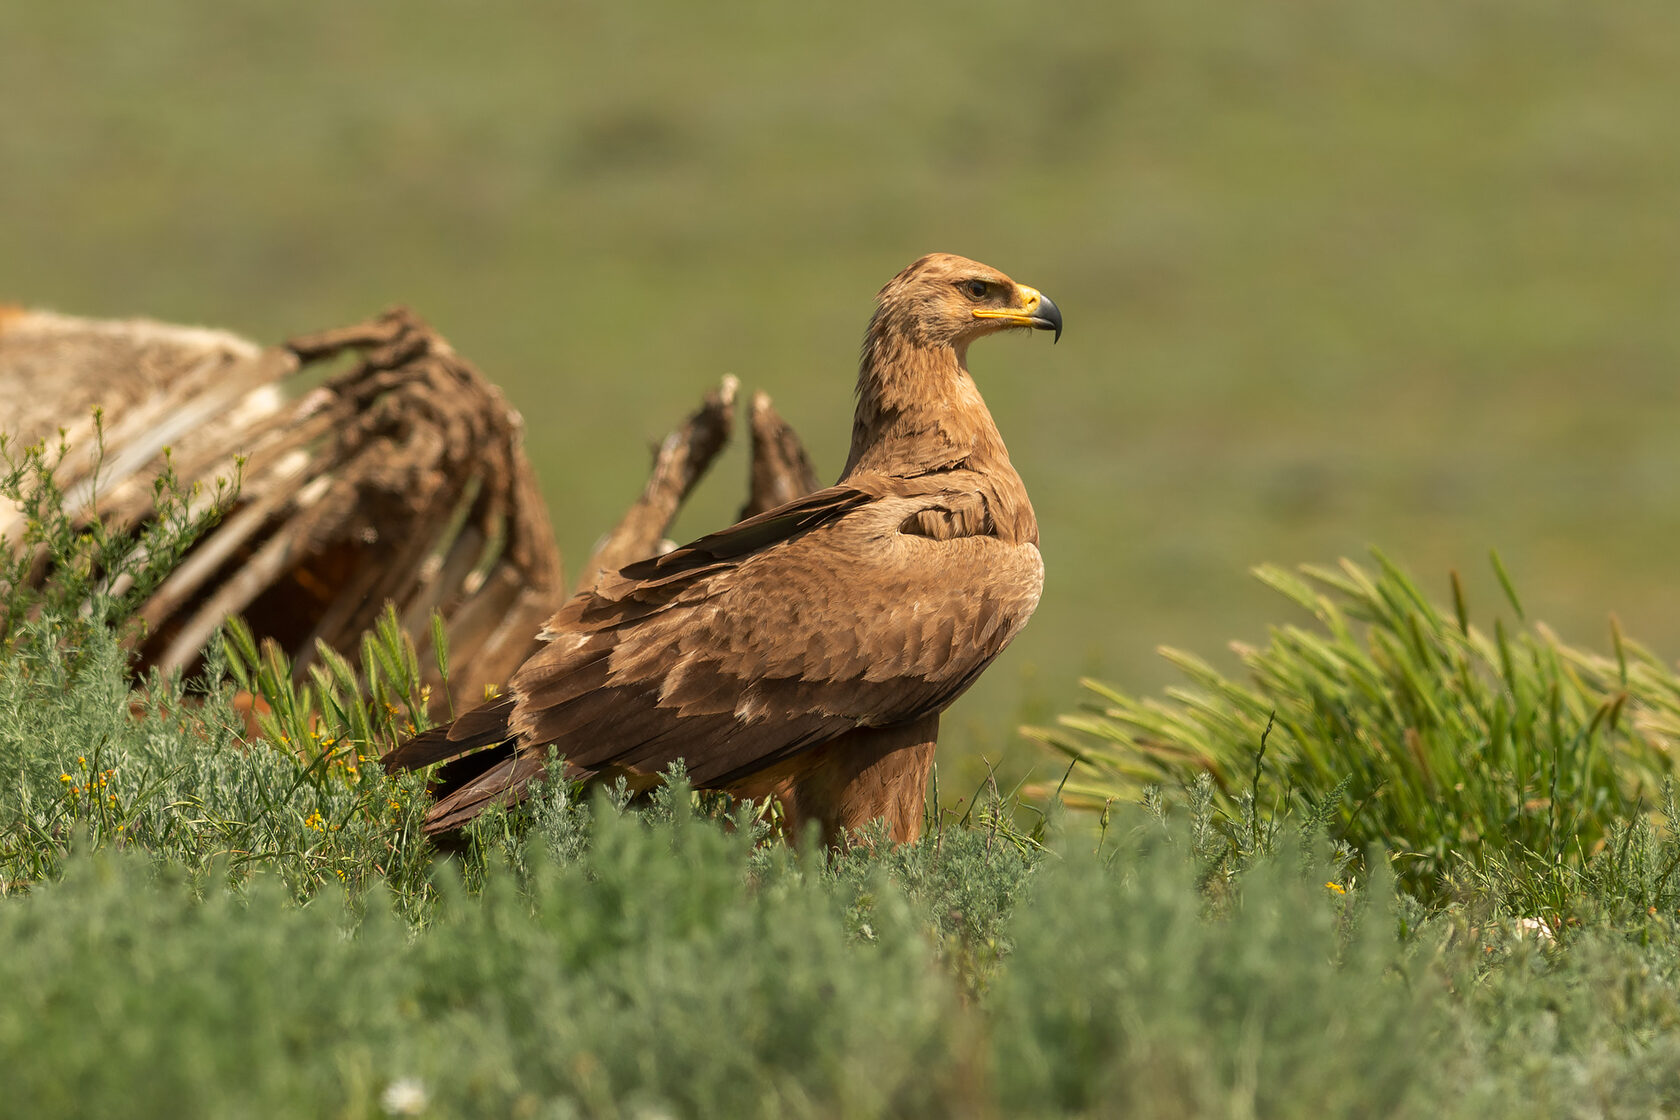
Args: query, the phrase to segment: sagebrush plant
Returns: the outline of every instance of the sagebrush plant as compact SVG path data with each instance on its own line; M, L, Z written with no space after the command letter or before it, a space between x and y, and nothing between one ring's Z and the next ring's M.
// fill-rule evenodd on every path
M186 687L177 679L154 674L133 690L128 656L112 630L92 628L73 658L52 639L56 632L44 622L26 624L22 635L41 638L18 643L0 663L0 887L14 891L56 876L75 843L134 848L197 876L221 872L241 879L260 867L280 877L301 898L327 883L345 883L360 889L378 880L413 902L425 894L429 854L418 829L425 802L419 779L390 779L379 769L310 745L298 749L247 734L228 685ZM208 672L217 673L220 664L212 649Z
M1075 847L1037 876L1012 928L1017 947L994 990L999 1077L1006 1113L1013 1115L1282 1116L1392 1116L1412 1114L1437 1095L1441 1054L1429 1052L1434 986L1396 972L1404 958L1390 921L1391 884L1382 880L1368 890L1366 921L1351 921L1344 896L1328 889L1325 865L1310 858L1304 874L1293 841L1252 863L1222 920L1209 921L1205 896L1186 886L1197 862L1195 846L1182 829L1149 829L1107 857Z
M1493 561L1517 623L1496 619L1491 630L1473 624L1456 575L1452 607L1441 609L1380 552L1374 569L1346 560L1337 568L1305 566L1299 576L1272 565L1255 570L1260 579L1315 615L1318 627L1279 626L1264 647L1235 645L1247 679L1232 680L1193 653L1162 651L1192 682L1161 699L1137 697L1095 681L1083 682L1098 698L1091 712L1062 716L1059 727L1028 732L1075 760L1067 791L1088 803L1135 796L1150 782L1182 790L1198 772L1210 774L1226 807L1256 796L1334 803L1333 828L1356 849L1383 844L1409 890L1430 895L1453 874L1521 860L1579 868L1608 840L1614 827L1649 805L1673 771L1680 728L1680 675L1612 628L1613 654L1598 655L1567 644L1542 625L1525 625L1521 603L1497 558ZM1251 779L1259 742L1270 725L1264 787Z
M97 512L97 467L85 508L71 508L52 471L70 450L33 445L17 451L1 437L7 460L0 493L24 514L21 540L0 542L0 589L5 627L0 658L0 891L15 890L55 875L78 836L95 846L136 847L198 875L218 867L237 877L260 865L276 872L302 897L328 881L363 886L378 877L412 903L425 894L428 851L419 834L421 779L390 779L368 761L397 733L400 717L425 709L414 650L385 618L363 648L372 694L334 688L353 675L340 657L323 651L329 676L318 693L293 688L290 665L272 649L259 658L248 632L235 621L225 642L212 644L200 679L135 674L127 651L139 625L133 613L193 543L221 517L237 494L238 477L208 490L181 487L167 456L152 491L152 513L138 526L110 526ZM234 677L274 710L260 717L266 733L252 736L234 705ZM102 452L100 417L95 413L95 464Z
M1160 817L1125 806L1100 849L1082 831L1051 839L1033 867L981 830L948 831L943 847L962 877L901 875L906 860L937 864L933 838L879 860L860 849L835 865L699 811L678 777L654 812L619 811L606 790L581 804L560 784L539 792L564 855L532 829L512 857L436 864L425 918L416 924L388 891L324 888L302 905L279 875L185 877L131 849L72 852L59 878L0 908L0 1061L9 1070L7 1103L27 1115L376 1115L406 1101L427 1115L915 1116L1278 1115L1461 1117L1648 1116L1679 1108L1680 917L1647 913L1555 933L1456 907L1420 918L1378 861L1371 879L1336 890L1337 864L1288 822L1263 821L1268 847L1250 853L1213 907L1200 883L1220 821L1215 807ZM939 924L963 906L1006 947L980 986L952 976ZM1643 858L1655 866L1674 850L1653 834Z
M423 1115L850 1117L1101 1116L1643 1117L1680 1111L1680 854L1673 787L1660 760L1665 676L1629 644L1617 664L1568 651L1541 633L1443 644L1437 657L1471 684L1453 693L1390 647L1395 633L1435 634L1417 618L1362 646L1345 621L1332 649L1367 657L1334 694L1274 664L1265 713L1238 703L1215 766L1115 768L1129 779L1187 777L1111 801L1095 831L1052 811L1024 833L1011 824L1024 809L988 780L964 814L934 812L921 842L894 848L878 827L841 852L781 843L765 810L690 789L680 767L639 801L621 784L586 792L554 766L522 807L482 814L447 858L423 836L424 775L387 778L373 756L426 720L422 657L388 613L353 660L322 651L308 672L233 623L195 681L132 673L117 596L128 556L73 593L44 587L0 645L0 886L0 1057L7 1109L28 1116ZM1430 736L1479 726L1447 701L1498 714L1499 681L1510 682L1504 751L1553 742L1552 803L1604 788L1596 844L1481 837L1478 858L1448 862L1449 882L1407 886L1408 861L1358 860L1367 773L1293 730L1330 694L1349 728L1378 727L1371 712L1436 704ZM1465 837L1428 832L1499 800L1489 763L1477 799L1414 819L1418 850L1454 851ZM1591 706L1592 689L1614 679L1627 695ZM431 654L445 680L448 656L435 626ZM1467 650L1504 655L1503 677ZM1404 677L1418 693L1377 702ZM1544 838L1581 826L1560 814ZM1393 621L1422 611L1402 595Z
M134 612L172 570L188 548L228 512L238 494L243 463L236 461L234 475L207 488L200 483L184 486L175 471L169 449L164 449L161 467L152 484L152 513L138 525L111 525L97 513L98 467L104 456L103 413L93 410L94 468L83 509L71 508L53 473L71 450L62 430L51 448L44 441L22 446L0 431L0 499L15 504L23 518L23 531L15 541L0 536L0 640L12 643L22 622L44 618L57 629L52 638L72 652L91 629L104 624L126 633Z
M672 799L666 820L599 809L591 815L588 845L572 860L553 859L539 842L525 851L522 872L492 861L476 885L440 866L437 899L418 934L377 890L355 903L331 890L301 908L272 876L256 876L236 896L218 888L196 902L189 891L109 853L72 860L66 880L0 912L0 980L10 995L0 1011L0 1058L18 1074L8 1079L7 1105L31 1116L120 1110L124 1115L370 1115L393 1084L408 1081L438 1114L857 1116L935 1114L956 1070L947 1019L957 1004L902 898L876 898L873 940L848 933L845 895L783 848L762 862L753 835L689 815L687 796Z

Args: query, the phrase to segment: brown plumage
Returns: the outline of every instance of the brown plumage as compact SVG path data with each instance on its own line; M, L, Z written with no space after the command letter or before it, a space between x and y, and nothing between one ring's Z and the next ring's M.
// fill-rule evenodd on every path
M1043 578L1035 513L966 365L967 345L979 336L1012 328L1062 329L1055 304L988 266L939 253L914 262L882 289L863 346L850 455L839 482L664 555L627 566L568 601L543 630L548 643L516 672L508 694L399 746L383 760L393 771L444 762L426 829L453 831L488 805L520 800L554 745L575 776L624 775L640 785L681 757L696 786L781 801L792 829L816 819L830 843L881 816L900 842L918 836L940 712L959 696L1022 628L1038 603Z

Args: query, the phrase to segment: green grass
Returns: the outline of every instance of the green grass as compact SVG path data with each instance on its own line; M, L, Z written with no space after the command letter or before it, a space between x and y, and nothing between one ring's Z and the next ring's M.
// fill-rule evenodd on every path
M963 816L936 811L921 843L893 849L879 827L842 854L781 844L755 810L691 792L679 770L645 802L552 781L518 811L480 817L457 855L438 853L417 829L425 789L364 762L412 717L419 654L387 625L369 636L358 665L333 661L304 683L234 626L198 683L153 675L132 692L121 587L150 560L98 535L66 534L62 516L38 501L33 527L63 576L32 597L0 643L0 1049L8 1108L28 1116L1018 1116L1641 1117L1680 1109L1680 837L1680 814L1649 740L1672 705L1672 675L1624 643L1620 660L1593 659L1528 630L1485 638L1460 611L1445 619L1397 568L1311 572L1321 592L1277 570L1267 580L1322 613L1331 638L1287 628L1251 660L1281 715L1256 737L1252 695L1208 676L1220 700L1138 704L1116 727L1155 722L1193 733L1204 765L1181 793L1153 785L1091 820L1052 805L1030 833L1013 824L1029 807L993 794ZM1457 742L1465 796L1418 801L1419 776L1380 751L1348 749L1399 711L1436 717L1416 757L1440 777ZM1550 831L1475 817L1525 800L1549 762ZM236 680L273 705L262 735L249 735L231 705ZM1345 811L1352 788L1377 773L1394 794L1381 811ZM1497 758L1475 759L1474 728L1498 717ZM75 561L98 541L111 566L91 584ZM160 515L162 554L196 529ZM1248 787L1221 792L1221 767L1248 767ZM1419 877L1416 850L1441 852L1439 879ZM1606 686L1620 689L1616 716L1589 703ZM1325 734L1312 715L1329 710L1346 734ZM1477 844L1443 831L1477 821Z
M0 1056L8 1069L8 1105L29 1116L378 1115L405 1091L429 1116L1050 1116L1646 1116L1680 1107L1680 1055L1671 1042L1680 1004L1676 911L1618 911L1538 936L1487 896L1432 913L1395 891L1385 875L1352 883L1287 829L1270 851L1255 854L1213 903L1200 882L1218 818L1161 821L1128 809L1101 853L1068 836L1036 861L976 830L952 832L886 859L859 853L838 864L756 845L752 833L694 816L681 795L648 815L550 805L555 817L472 875L444 860L431 869L432 898L419 914L404 913L387 889L319 889L302 902L274 872L193 878L133 847L79 845L56 878L0 905ZM977 942L954 952L953 922L995 931L988 965L974 972ZM1673 840L1644 837L1653 863L1673 859ZM559 830L577 843L557 857L550 838Z
M1669 561L1680 499L1673 263L1680 251L1671 203L1680 154L1668 138L1680 80L1680 8L1655 3L1321 0L1235 12L1215 0L1136 0L1044 10L1018 4L879 4L721 14L666 2L585 10L528 4L468 15L435 0L293 5L260 13L196 0L166 0L126 14L51 3L15 6L0 35L0 100L11 106L0 153L0 296L71 310L212 322L268 340L357 318L398 300L415 305L512 395L526 428L566 555L575 565L639 489L649 443L724 371L771 390L831 474L844 458L855 353L874 290L913 256L938 247L985 259L1054 295L1068 315L1063 345L1018 338L975 349L974 367L1040 511L1049 583L1038 619L946 724L951 747L999 758L1022 706L1034 720L1074 704L1081 672L1152 688L1172 677L1154 647L1206 648L1261 633L1275 606L1240 573L1261 562L1354 555L1378 541L1415 572L1439 572L1497 546L1522 581L1531 611L1577 641L1598 636L1611 609L1664 655L1680 653L1680 594ZM684 520L685 534L713 529L738 508L742 463L734 457Z
M1227 812L1298 798L1336 825L1337 834L1357 848L1383 844L1414 894L1449 890L1454 877L1525 859L1539 867L1580 869L1603 849L1620 823L1641 815L1674 776L1673 742L1680 731L1680 674L1615 630L1612 654L1599 655L1566 644L1547 628L1524 626L1522 604L1496 556L1493 565L1517 619L1475 626L1456 574L1452 607L1437 606L1390 560L1378 553L1374 571L1346 560L1338 568L1307 566L1298 575L1272 565L1257 570L1258 579L1313 615L1316 626L1275 626L1265 647L1237 646L1244 673L1234 680L1191 652L1162 651L1190 680L1161 698L1135 696L1092 680L1090 709L1028 732L1073 760L1060 792L1089 804L1139 797L1151 785L1187 788L1198 775L1209 775Z

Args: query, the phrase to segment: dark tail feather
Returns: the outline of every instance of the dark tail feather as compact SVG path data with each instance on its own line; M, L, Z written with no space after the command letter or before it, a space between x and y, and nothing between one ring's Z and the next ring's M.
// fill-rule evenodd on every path
M505 742L510 738L509 725L514 705L513 696L496 699L464 714L450 724L431 729L404 742L383 756L381 762L388 773L416 769L457 758L466 753Z
M428 835L454 832L483 810L497 804L512 806L524 801L529 795L528 783L542 774L545 768L545 760L526 754L508 757L461 788L436 803L427 813L423 828Z

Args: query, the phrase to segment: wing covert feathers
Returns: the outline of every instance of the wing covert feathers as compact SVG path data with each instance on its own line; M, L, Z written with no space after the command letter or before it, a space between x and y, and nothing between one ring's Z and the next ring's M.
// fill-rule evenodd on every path
M514 708L514 700L511 696L497 699L459 716L453 723L431 729L408 740L384 756L381 761L388 772L417 769L441 762L446 762L481 748L497 745L509 739L508 722Z
M389 768L411 768L459 759L471 751L512 741L517 749L461 785L448 781L426 827L448 831L490 803L505 801L540 771L549 744L565 758L568 771L585 777L607 770L652 775L681 757L696 785L723 788L853 729L890 726L941 711L960 695L1018 631L1037 603L1043 570L1035 544L957 532L992 528L986 499L950 489L970 478L826 490L610 576L565 604L546 629L550 640L514 677L510 694L404 744L385 759Z

